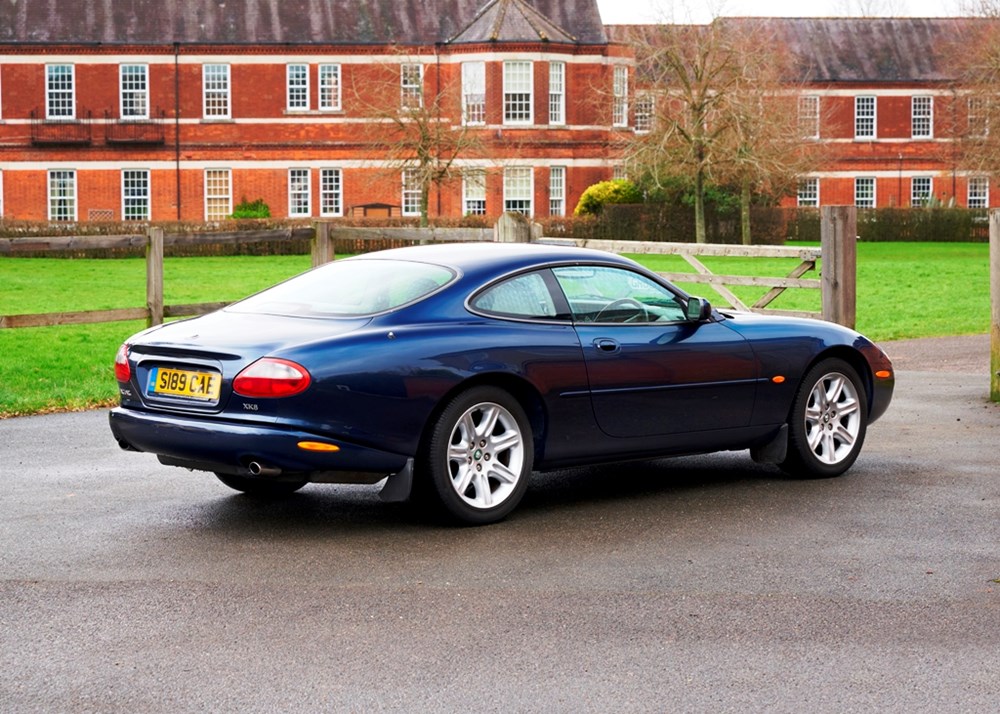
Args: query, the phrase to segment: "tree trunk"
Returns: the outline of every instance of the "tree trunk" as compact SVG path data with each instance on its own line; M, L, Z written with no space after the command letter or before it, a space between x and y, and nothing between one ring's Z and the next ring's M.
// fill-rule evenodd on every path
M696 170L695 177L695 238L697 243L702 244L707 242L706 234L705 215L704 186L704 172L700 167Z
M429 196L430 188L428 183L424 182L421 186L420 205L420 227L427 227L429 223L428 217L429 205Z
M740 212L741 210L741 237L743 245L751 245L750 201L751 199L750 185L748 181L744 180L741 187Z

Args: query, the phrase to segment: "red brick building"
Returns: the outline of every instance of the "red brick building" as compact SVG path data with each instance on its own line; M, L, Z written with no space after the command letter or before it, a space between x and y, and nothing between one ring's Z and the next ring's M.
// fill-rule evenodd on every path
M434 188L428 204L431 217L519 210L537 216L570 214L584 189L615 174L614 136L635 130L633 52L611 40L620 28L603 26L594 0L198 0L7 0L0 4L0 215L9 219L64 221L109 220L217 220L229 215L237 202L264 198L274 216L301 218L369 214L416 215L420 194L411 171L393 167L371 130L378 122L366 108L366 95L390 73L401 108L440 102L440 123L451 131L476 133L481 145L475 155L459 157L454 177ZM956 121L975 122L974 100L955 91L937 51L956 32L955 20L773 20L776 35L798 55L806 87L800 102L800 119L811 139L828 145L830 157L822 169L805 177L790 205L908 205L934 199L972 206L996 205L988 178L964 174L954 159Z
M776 36L797 57L802 85L798 113L804 135L824 145L822 168L802 180L798 196L788 200L788 205L916 206L931 203L985 208L997 204L996 187L990 187L989 178L963 170L958 149L961 138L983 132L976 108L981 99L957 88L949 58L970 19L916 19L845 18L839 19L794 19L770 21Z
M963 138L984 134L987 121L983 99L956 86L953 56L961 51L961 39L974 20L967 18L928 19L912 18L818 18L798 19L726 18L723 23L748 23L763 47L774 45L789 50L797 75L793 80L798 99L798 120L803 140L819 144L820 167L801 178L798 195L784 198L784 206L855 205L860 207L911 206L932 203L983 208L996 205L1000 195L987 177L963 169L959 148ZM648 33L644 27L614 26L606 28L611 40L623 41L635 35L655 43L656 32Z
M431 101L448 88L439 121L456 131L469 126L482 137L482 155L458 160L459 174L430 195L430 215L497 214L508 208L541 215L570 213L583 189L611 173L608 153L613 83L626 77L631 60L627 49L609 44L594 0L396 0L379 4L348 0L78 0L8 0L0 5L0 173L3 217L33 220L212 220L226 217L240 200L263 198L277 217L339 216L372 210L407 215L420 212L412 175L388 169L370 129L374 120L365 108L365 91L391 71L402 108Z

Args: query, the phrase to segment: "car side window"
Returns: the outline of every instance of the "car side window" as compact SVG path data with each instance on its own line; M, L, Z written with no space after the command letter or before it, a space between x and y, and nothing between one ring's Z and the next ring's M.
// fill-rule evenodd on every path
M552 296L541 273L535 272L514 277L492 286L473 298L470 304L476 310L501 316L534 319L556 319L557 312Z
M569 303L576 322L627 323L676 322L685 320L684 305L676 294L663 286L638 273L622 268L598 266L568 266L552 269Z

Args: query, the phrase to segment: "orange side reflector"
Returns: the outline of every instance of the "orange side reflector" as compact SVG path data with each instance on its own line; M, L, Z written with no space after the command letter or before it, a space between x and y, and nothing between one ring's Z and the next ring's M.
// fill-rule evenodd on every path
M772 382L776 384L781 384L785 381L785 377L780 375L779 375L772 377Z
M875 373L876 378L885 379L891 377L892 375L891 371L887 370L880 370Z
M324 452L338 452L341 448L336 445L326 443L309 441L302 441L297 444L299 448L309 451Z

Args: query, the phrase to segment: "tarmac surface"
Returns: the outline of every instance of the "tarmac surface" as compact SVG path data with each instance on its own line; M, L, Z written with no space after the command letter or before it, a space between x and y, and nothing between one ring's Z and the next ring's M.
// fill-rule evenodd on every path
M871 426L862 455L847 476L802 482L751 461L744 452L537 474L520 508L505 522L484 528L438 528L402 505L380 503L375 488L312 486L272 505L232 494L211 476L160 466L152 456L118 451L102 411L0 420L0 712L573 712L985 712L1000 709L1000 404L989 403L989 340L977 336L936 341L916 340L885 344L899 371L895 399L885 417Z

